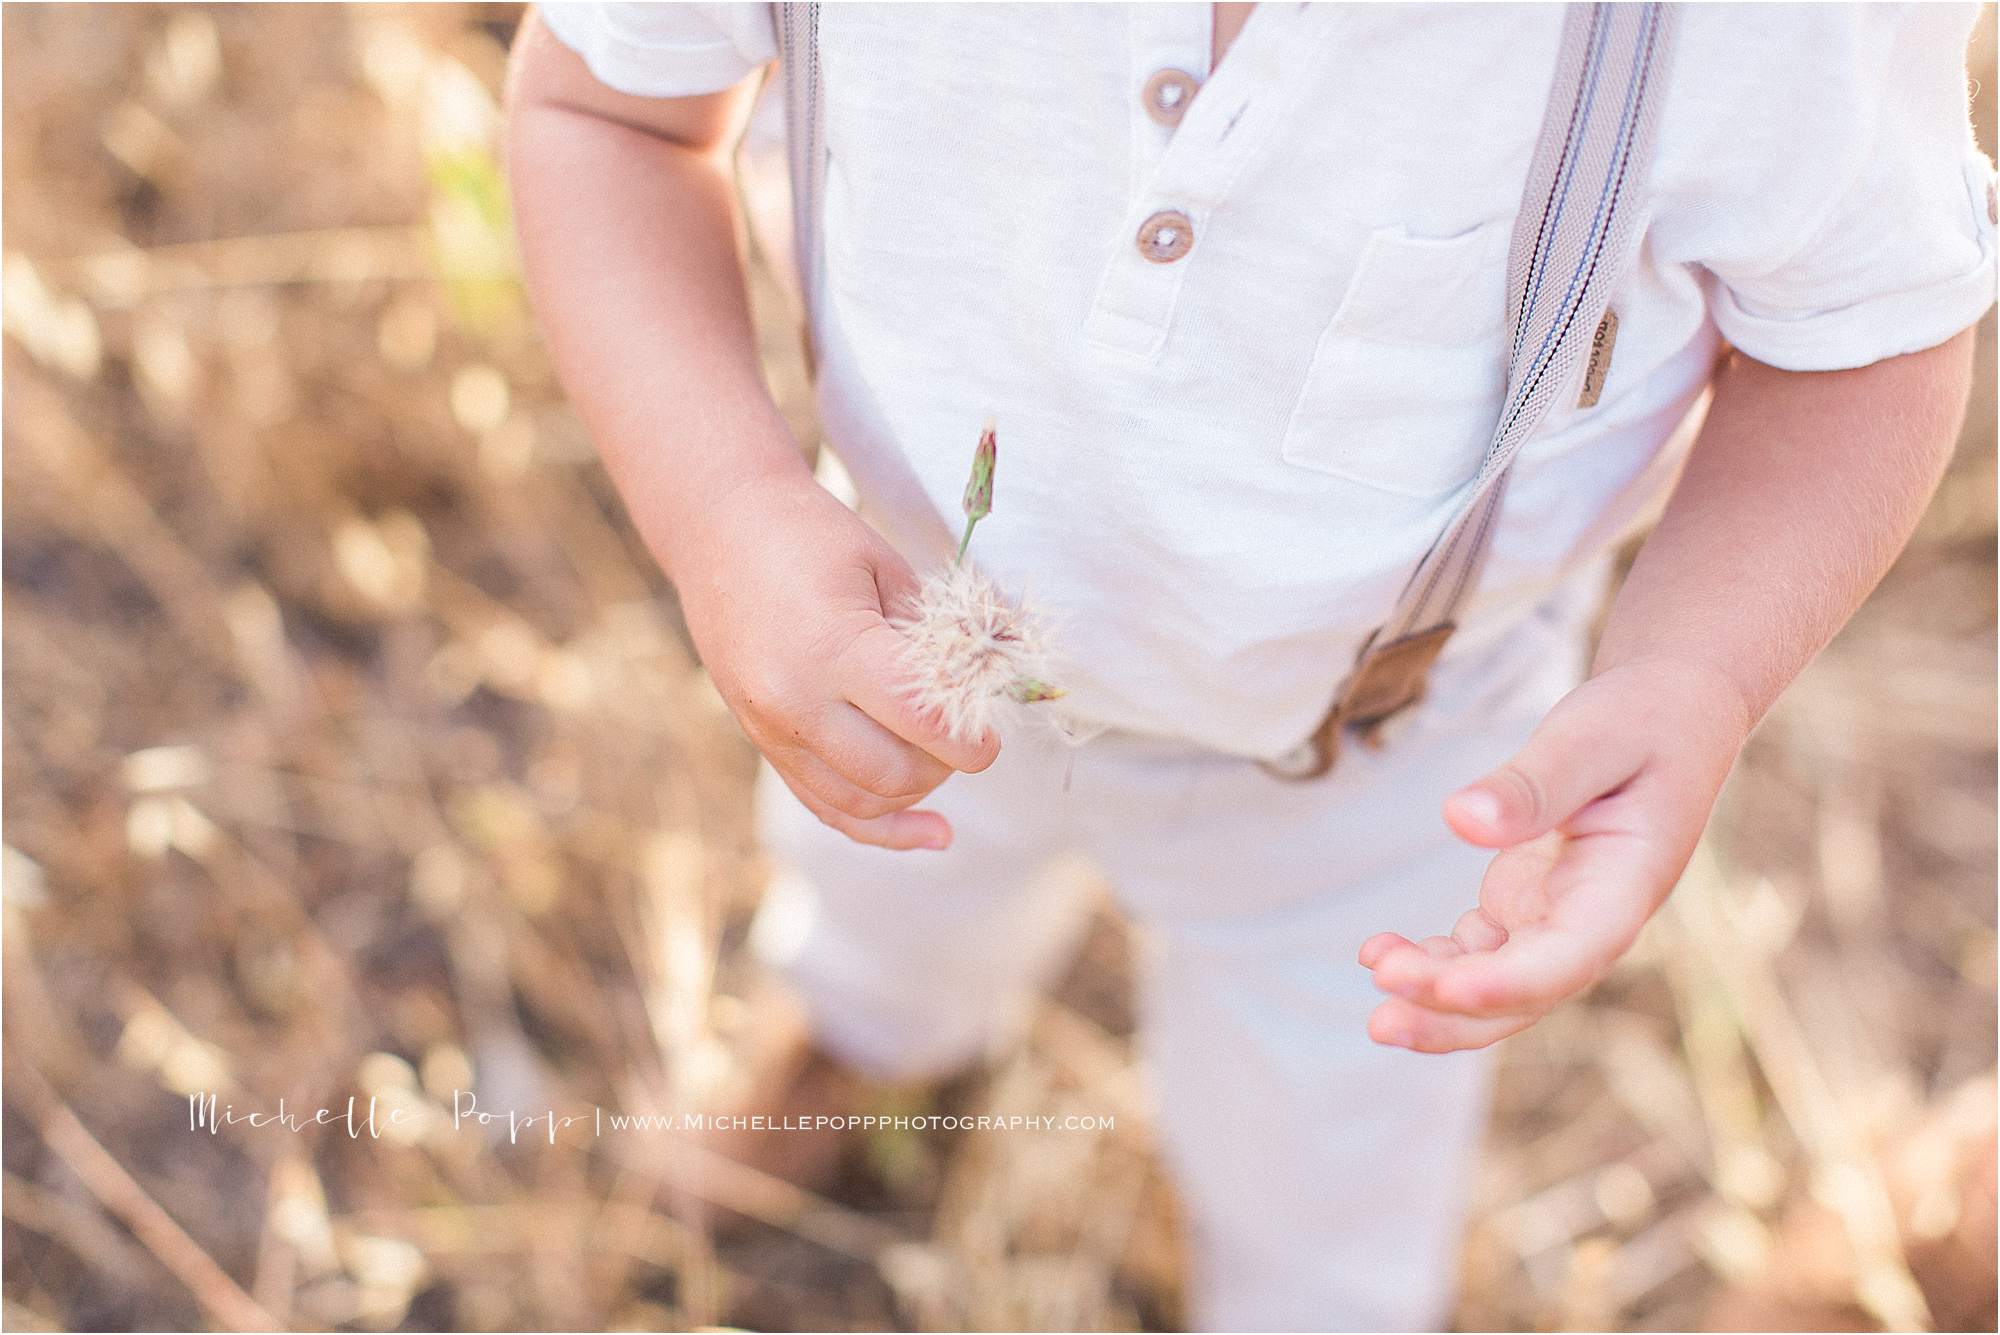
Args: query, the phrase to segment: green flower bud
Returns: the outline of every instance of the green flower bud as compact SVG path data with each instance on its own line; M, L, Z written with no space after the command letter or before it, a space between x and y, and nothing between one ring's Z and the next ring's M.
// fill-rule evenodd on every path
M1015 680L1006 687L1007 693L1017 702L1028 704L1063 698L1066 692L1061 688L1034 678L1023 677Z
M994 421L989 418L982 430L975 453L971 474L964 493L963 506L968 521L956 557L962 561L976 523L991 512L992 506L995 465L997 461L997 435Z

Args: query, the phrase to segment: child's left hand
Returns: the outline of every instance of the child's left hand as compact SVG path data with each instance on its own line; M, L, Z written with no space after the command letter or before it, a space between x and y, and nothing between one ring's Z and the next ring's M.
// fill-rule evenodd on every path
M1704 828L1715 798L1749 730L1750 711L1740 690L1720 673L1682 662L1650 659L1605 669L1557 703L1513 761L1447 799L1443 815L1454 832L1474 845L1498 849L1479 890L1479 904L1460 918L1450 934L1414 943L1394 933L1378 933L1362 946L1358 957L1389 997L1372 1014L1368 1032L1379 1043L1435 1053L1483 1047L1526 1027L1600 978L1626 949L1677 881Z
M1609 610L1592 679L1557 703L1513 762L1446 800L1445 819L1470 844L1501 850L1486 872L1476 907L1444 935L1417 943L1382 933L1361 946L1360 959L1389 997L1371 1016L1369 1032L1379 1042L1433 1053L1481 1047L1522 1029L1603 975L1673 887L1694 849L1718 792L1752 724L1862 601L1906 541L1948 462L1970 389L1973 333L1967 330L1934 347L1843 371L1792 373L1734 354L1718 372L1709 409L1672 497Z

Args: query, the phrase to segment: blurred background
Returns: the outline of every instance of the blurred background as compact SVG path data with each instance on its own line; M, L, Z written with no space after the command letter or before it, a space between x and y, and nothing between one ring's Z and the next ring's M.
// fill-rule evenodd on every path
M1133 1078L1123 936L1107 916L1018 1053L945 1087L880 1092L876 1110L1115 1114L1103 1135L858 1135L824 1196L688 1160L643 1137L521 1142L449 1126L451 1090L517 1109L631 1108L676 1064L727 1059L741 990L740 935L764 874L745 827L753 758L691 656L671 593L636 542L540 351L515 277L494 106L515 6L7 6L4 11L5 1325L9 1328L1165 1328L1179 1321L1179 1238ZM1465 1329L1994 1329L1995 1053L1995 411L1991 317L1981 330L1981 380L1955 467L1906 557L1753 740L1690 877L1629 960L1591 996L1508 1043L1458 1317ZM341 1107L352 1096L406 1113L389 1135L190 1133L187 1094L200 1089L247 1109ZM811 428L790 313L763 268L754 283L773 384L803 433ZM1973 45L1978 131L1993 152L1993 12Z

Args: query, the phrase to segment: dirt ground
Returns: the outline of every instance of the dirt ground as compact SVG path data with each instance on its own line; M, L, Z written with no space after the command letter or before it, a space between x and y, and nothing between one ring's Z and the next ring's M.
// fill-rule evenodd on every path
M692 657L669 589L636 543L539 349L517 282L495 149L497 89L512 7L55 7L4 10L5 1324L8 1328L1171 1328L1179 1319L1179 1241L1135 1086L1121 929L1107 916L1020 1052L944 1087L879 1092L878 1110L1115 1113L1114 1131L1043 1138L907 1132L856 1137L834 1190L815 1198L627 1136L543 1142L450 1128L450 1090L476 1087L495 1107L630 1109L672 1073L728 1061L744 923L765 874L746 828L752 757ZM1508 1044L1458 1315L1464 1329L1993 1329L1995 969L1995 414L1990 317L1973 414L1955 466L1908 555L1752 741L1694 870L1632 957L1589 997ZM406 1113L382 1138L190 1132L189 1092L248 1108L344 1106L350 1097ZM774 384L803 425L804 389L780 304L757 285ZM1981 133L1992 151L1992 11L1975 46Z

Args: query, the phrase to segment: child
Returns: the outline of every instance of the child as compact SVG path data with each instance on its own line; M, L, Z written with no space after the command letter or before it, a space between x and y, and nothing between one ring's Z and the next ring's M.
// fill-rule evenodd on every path
M1631 267L1620 274L1589 383L1570 384L1516 458L1484 568L1418 704L1315 780L1280 776L1478 473L1507 389L1509 245L1556 70L1562 7L1266 5L826 6L818 19L826 161L810 307L826 441L856 480L863 520L818 486L762 384L741 282L730 154L775 43L772 6L556 5L528 19L511 78L511 168L527 270L555 359L644 536L674 582L712 680L765 757L762 828L779 867L754 938L799 994L824 1049L874 1075L925 1076L968 1063L1005 1039L1074 936L1080 906L1032 874L1055 851L1094 854L1140 933L1143 1048L1194 1241L1193 1316L1210 1328L1412 1328L1444 1320L1491 1045L1592 984L1673 887L1747 732L1872 587L1908 535L1946 461L1966 399L1972 325L1993 299L1993 169L1970 144L1963 63L1971 6L1688 7L1678 15ZM958 741L909 704L892 617L952 546L971 447L989 413L1000 425L998 496L972 559L1061 618L1064 722L1096 737L1073 751L1028 729ZM1616 541L1658 512L1585 672L1585 640Z

